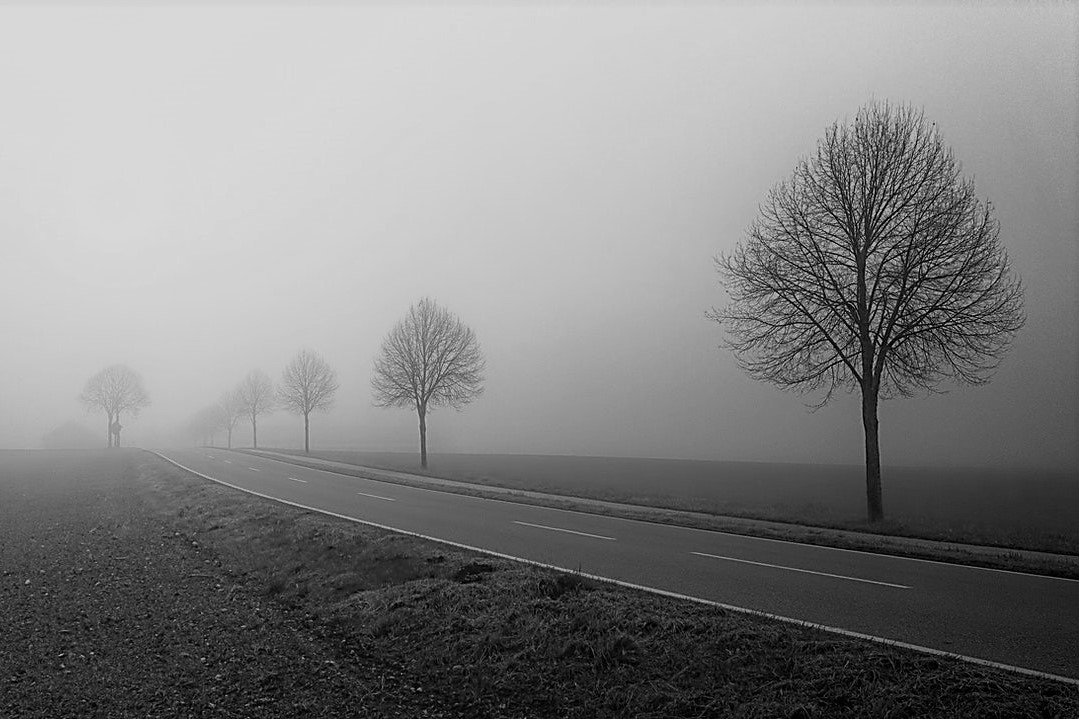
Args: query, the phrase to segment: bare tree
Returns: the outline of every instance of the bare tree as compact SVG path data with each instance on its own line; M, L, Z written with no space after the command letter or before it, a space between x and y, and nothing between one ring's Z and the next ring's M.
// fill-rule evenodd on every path
M88 380L79 398L88 410L101 409L106 413L107 446L120 446L121 416L126 412L135 417L142 408L149 405L150 401L139 374L124 364L114 364L100 371Z
M309 453L309 420L311 412L320 410L325 411L331 406L334 395L338 388L336 373L318 354L304 349L288 364L284 370L281 382L278 387L278 399L284 408L302 416L304 420L304 450Z
M436 406L450 406L459 409L481 394L485 364L475 333L454 315L428 298L423 298L419 303L411 306L405 318L397 323L384 340L379 356L375 360L371 383L375 405L383 407L415 407L419 421L421 465L427 469L426 414Z
M253 437L253 447L257 450L257 417L272 412L275 407L274 402L274 390L272 382L268 376L260 370L253 370L245 377L236 390L243 413L251 418Z
M223 411L220 405L215 404L202 409L193 416L189 425L189 429L192 436L196 441L209 446L214 446L216 433L225 427L225 419Z
M224 394L219 401L218 405L221 417L222 428L226 430L227 436L227 447L231 450L232 442L232 434L236 424L241 416L245 415L245 409L243 401L237 390L232 390Z
M837 389L860 391L865 444L868 519L873 522L883 519L877 401L931 390L946 378L969 384L985 384L1024 321L1021 282L1011 271L990 203L978 201L973 181L961 177L961 167L935 127L915 108L873 102L859 111L852 123L834 123L818 143L816 154L798 163L790 180L774 186L744 241L730 254L716 257L717 269L732 301L725 308L711 311L708 317L723 324L740 366L755 378L803 392L824 390L822 407Z

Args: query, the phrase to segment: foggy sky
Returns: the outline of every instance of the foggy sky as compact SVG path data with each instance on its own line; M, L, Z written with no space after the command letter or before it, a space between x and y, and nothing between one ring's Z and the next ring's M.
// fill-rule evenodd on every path
M738 370L704 311L726 301L711 259L740 240L770 188L811 151L827 126L875 98L922 106L997 213L1005 246L1025 284L1028 321L990 385L882 404L882 460L886 464L992 464L1076 467L1079 429L1077 42L1079 12L1073 4L761 7L694 4L671 9L609 2L586 8L540 5L389 8L246 3L226 7L0 7L0 447L37 447L42 433L73 419L97 431L103 419L85 412L76 399L88 376L119 361L141 372L154 405L125 423L124 442L165 443L196 412L257 367L278 378L286 362L302 347L322 353L342 381L335 409L312 420L312 447L413 450L417 444L414 414L371 407L370 365L385 334L413 302L429 294L475 329L488 360L486 394L463 411L439 410L428 420L431 451L507 452L858 463L863 453L857 398L845 395L813 414L805 398L751 380ZM280 412L259 422L260 445L300 446L303 421ZM239 424L236 443L250 445L250 426Z

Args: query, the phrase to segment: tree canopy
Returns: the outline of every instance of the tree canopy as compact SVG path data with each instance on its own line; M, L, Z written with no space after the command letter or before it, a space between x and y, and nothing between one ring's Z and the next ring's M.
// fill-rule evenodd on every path
M309 417L312 412L327 409L331 406L335 394L339 386L336 373L320 355L305 349L300 351L285 368L278 389L278 398L282 406L286 409L304 417L304 443L305 451L309 451Z

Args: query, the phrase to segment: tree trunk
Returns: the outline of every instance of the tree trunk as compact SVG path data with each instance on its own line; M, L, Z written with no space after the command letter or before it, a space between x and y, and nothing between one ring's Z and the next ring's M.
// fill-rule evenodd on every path
M867 511L869 523L875 523L881 521L883 517L881 474L877 409L878 409L878 396L876 387L862 388L862 414L865 437Z
M426 410L425 406L418 408L420 439L421 461L421 467L426 470L428 466L427 454L426 431L426 420L425 418Z
M227 448L231 450L232 440L232 427L230 426L227 430Z
M107 420L106 431L107 447L110 448L113 446L112 435L112 414L107 411Z
M253 448L256 449L258 448L257 441L257 421L255 415L252 415L253 442Z
M119 448L121 443L120 440L120 412L117 412L115 419L118 429L115 435L115 447Z
M309 453L309 414L305 413L304 416L304 449L305 453Z
M867 299L866 262L867 248L857 253L857 317L861 362L862 415L865 440L867 513L869 523L881 522L883 516L877 410L880 378L873 373L877 349L871 338L871 316ZM866 238L865 248L869 247L869 238ZM880 352L886 351L881 347Z

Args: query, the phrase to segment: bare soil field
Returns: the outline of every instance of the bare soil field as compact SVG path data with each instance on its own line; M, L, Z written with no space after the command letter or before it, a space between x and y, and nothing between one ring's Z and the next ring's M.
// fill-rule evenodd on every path
M1079 475L1044 470L884 467L885 522L879 527L865 524L864 468L859 466L530 455L439 454L429 456L429 475L475 483L674 509L947 541L1079 555L1079 526L1072 509L1079 505ZM422 474L417 454L334 450L317 450L308 455L342 462ZM273 450L303 456L299 449Z
M851 640L614 587L496 559L281 505L202 480L137 450L0 452L0 601L6 613L0 634L0 717L424 717L1079 717L1079 688Z

